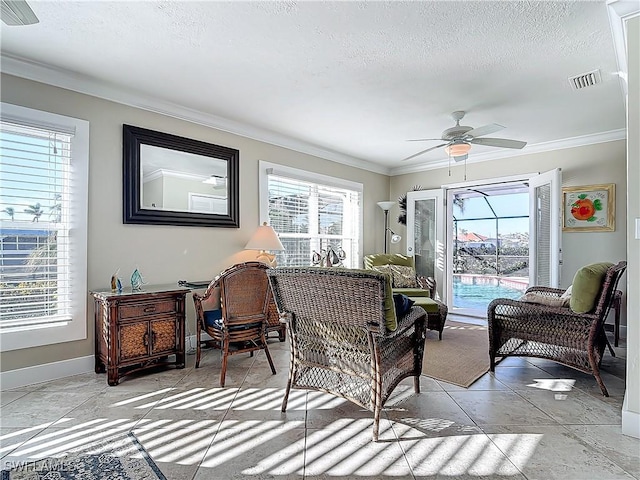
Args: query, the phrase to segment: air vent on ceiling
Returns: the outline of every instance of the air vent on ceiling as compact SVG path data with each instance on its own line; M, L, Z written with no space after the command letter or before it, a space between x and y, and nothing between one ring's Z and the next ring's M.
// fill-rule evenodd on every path
M594 86L601 83L601 77L599 69L572 77L569 78L569 81L573 89L576 90L582 89L588 87Z

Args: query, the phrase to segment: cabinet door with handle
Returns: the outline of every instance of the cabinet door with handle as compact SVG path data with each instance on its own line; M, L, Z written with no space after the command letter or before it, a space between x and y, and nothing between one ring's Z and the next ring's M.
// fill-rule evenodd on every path
M139 322L121 324L118 333L120 361L124 361L139 358L143 358L149 356L151 340L148 321Z
M177 347L177 322L175 318L167 318L165 319L152 320L150 323L151 327L151 355L159 354L163 352L173 352Z

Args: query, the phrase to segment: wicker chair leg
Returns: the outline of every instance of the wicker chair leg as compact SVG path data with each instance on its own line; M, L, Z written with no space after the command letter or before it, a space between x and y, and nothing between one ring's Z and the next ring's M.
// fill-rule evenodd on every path
M602 393L604 397L609 397L608 391L600 375L599 369L595 368L593 374L600 388Z
M264 350L273 375L274 375L276 374L276 370L274 365L268 348L266 342L266 340L264 340Z
M372 438L374 442L377 442L379 438L379 427L381 412L381 406L377 405L376 406L374 410L374 420Z
M196 357L195 368L199 368L200 364L201 356L201 338L200 329L198 325L197 327L196 350Z
M220 387L225 387L226 372L228 361L228 354L229 345L228 340L225 339L223 343L222 359L220 379Z
M609 396L608 391L601 377L599 370L599 366L600 362L597 361L595 355L592 350L589 350L588 357L589 363L591 367L592 373L596 380L596 381L600 388L603 396L607 397ZM600 357L600 361L603 359Z
M290 375L289 379L288 379L282 404L281 409L282 412L286 412L287 404L292 382L292 376Z
M421 393L420 392L420 377L421 376L418 375L414 376L414 392L417 394Z

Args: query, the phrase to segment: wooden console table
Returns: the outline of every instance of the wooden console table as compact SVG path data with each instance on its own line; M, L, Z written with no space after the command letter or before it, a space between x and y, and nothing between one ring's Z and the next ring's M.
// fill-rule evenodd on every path
M178 368L185 368L185 297L190 289L174 285L163 285L149 286L145 285L142 290L134 291L129 288L117 293L111 290L90 292L94 299L95 313L95 373L107 373L108 385L113 386L118 385L120 377L137 371L162 365L174 365ZM168 361L169 355L175 355L175 361Z

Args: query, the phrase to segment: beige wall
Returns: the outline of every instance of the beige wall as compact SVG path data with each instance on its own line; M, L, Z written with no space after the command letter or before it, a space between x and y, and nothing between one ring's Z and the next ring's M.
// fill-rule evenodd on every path
M376 232L383 229L382 213L375 202L388 199L389 177L235 135L173 118L39 83L7 75L1 75L1 100L5 102L87 120L90 124L88 271L88 289L99 289L108 287L111 274L119 268L126 286L131 272L138 266L148 284L173 283L180 279L195 280L209 280L221 270L237 261L255 258L256 252L243 251L243 247L259 224L258 197L258 161L262 160L364 183L363 221L365 226L363 252L373 252L381 249L382 237L367 234L373 228ZM234 148L240 150L240 229L218 228L129 225L122 224L122 123L160 131ZM89 304L89 338L85 340L8 352L0 354L1 372L93 354L93 307ZM193 334L195 325L192 301L187 299L187 330Z
M640 240L635 235L635 221L640 218L640 17L635 17L627 22L628 42L628 69L629 73L628 118L627 126L628 132L627 168L628 184L628 266L627 272L629 297L628 301L629 323L627 333L627 387L623 409L623 432L640 436Z
M563 264L561 278L561 285L566 287L570 284L577 269L586 264L598 261L608 261L615 262L626 259L626 220L627 216L626 201L626 141L616 141L606 143L527 155L467 165L466 181L482 180L497 177L548 171L558 167L562 169L562 186L575 186L608 183L616 183L616 230L612 232L602 232L586 233L562 232ZM442 185L464 182L464 167L459 164L452 166L450 177L446 168L391 177L391 198L395 199L418 184L423 188L438 188ZM391 229L402 231L401 235L406 236L406 227L397 224L397 205L391 212L390 217ZM404 244L392 245L396 252L404 249ZM625 290L626 278L622 278L621 289ZM622 320L624 324L625 315L623 311Z

